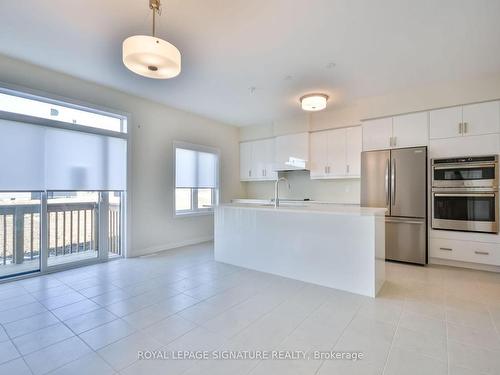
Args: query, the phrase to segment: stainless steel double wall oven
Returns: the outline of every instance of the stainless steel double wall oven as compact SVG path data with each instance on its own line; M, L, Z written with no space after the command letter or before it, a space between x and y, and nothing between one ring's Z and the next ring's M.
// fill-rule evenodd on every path
M495 233L499 233L499 226L498 211L499 203L498 199L499 187L498 155L452 158L442 159L433 159L432 164L432 229Z

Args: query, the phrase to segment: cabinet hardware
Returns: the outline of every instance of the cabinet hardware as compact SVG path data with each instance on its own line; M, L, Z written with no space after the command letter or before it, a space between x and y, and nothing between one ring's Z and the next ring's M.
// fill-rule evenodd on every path
M459 134L463 134L463 123L459 123L458 126L459 124Z
M324 173L327 174L328 173L327 170L327 166L325 166L324 169Z
M440 250L448 251L452 251L453 249L452 248L440 247Z
M393 147L393 138L392 135L389 139L390 147Z
M346 173L349 174L350 172L350 167L348 163L346 166Z
M397 143L397 137L393 137L393 147L396 147Z
M475 251L474 250L475 254L482 255L489 255L489 252L483 251Z
M251 176L251 170L249 170L248 175L250 178Z
M469 123L465 122L463 124L463 133L466 134L468 133L468 124Z

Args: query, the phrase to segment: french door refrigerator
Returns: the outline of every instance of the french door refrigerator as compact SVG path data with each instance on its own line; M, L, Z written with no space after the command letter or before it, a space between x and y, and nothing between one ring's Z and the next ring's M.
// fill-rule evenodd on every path
M422 147L409 148L363 152L361 164L361 207L386 207L388 211L386 215L386 259L421 264L427 264L427 147Z

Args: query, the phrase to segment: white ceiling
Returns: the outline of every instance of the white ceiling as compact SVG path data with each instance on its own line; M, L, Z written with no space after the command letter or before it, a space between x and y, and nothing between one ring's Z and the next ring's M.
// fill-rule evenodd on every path
M126 70L121 61L121 43L127 36L150 33L151 14L146 0L30 0L16 1L0 0L0 53L24 60L225 122L241 126L266 123L300 113L298 98L305 93L319 91L332 95L330 107L360 97L382 94L403 88L432 82L452 80L500 71L500 0L180 0L163 0L163 14L160 21L159 36L173 43L182 51L183 71L177 78L164 81L151 80L137 76Z

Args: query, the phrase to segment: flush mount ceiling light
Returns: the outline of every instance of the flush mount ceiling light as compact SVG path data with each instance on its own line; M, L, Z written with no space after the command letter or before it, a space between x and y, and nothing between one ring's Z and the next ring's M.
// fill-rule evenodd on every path
M156 14L160 15L161 9L161 5L160 0L149 0L149 4L150 8L153 12L153 19L152 36L140 35L132 36L126 39L123 43L123 62L126 67L133 72L142 76L155 79L168 79L177 76L181 70L181 55L178 49L170 43L155 36L156 30Z
M327 102L329 98L328 95L324 94L309 94L301 97L300 100L302 109L306 111L319 111L325 109L326 107Z

